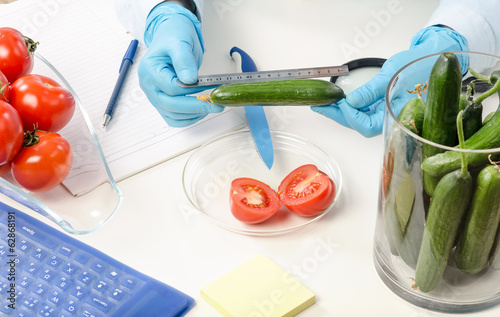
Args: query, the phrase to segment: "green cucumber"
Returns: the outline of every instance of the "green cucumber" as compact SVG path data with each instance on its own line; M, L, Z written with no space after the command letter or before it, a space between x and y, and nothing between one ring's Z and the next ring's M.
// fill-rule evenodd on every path
M500 109L495 112L495 113L490 120L468 139L466 140L464 145L466 149L491 149L500 147ZM456 151L448 151L426 158L422 163L422 170L429 175L440 176L460 168L460 153ZM470 167L478 167L487 163L488 161L488 153L466 153L468 163Z
M441 280L450 255L455 243L462 219L469 205L473 190L473 180L467 168L467 163L465 155L461 155L461 169L447 174L440 179L435 189L430 205L425 225L425 229L415 271L415 283L414 288L418 289L423 292L430 292L438 285ZM462 110L458 115L457 120L457 125L461 149L464 143L462 119Z
M495 113L495 111L490 112L488 115L486 115L482 123L483 126L492 118Z
M428 91L422 129L422 137L428 140L441 145L453 146L457 144L456 117L459 111L459 101L460 97L462 76L460 63L456 55L452 53L443 53L434 64L430 74L428 85ZM441 149L425 144L422 148L424 158L429 157L441 151Z
M457 144L456 121L456 117L459 111L461 90L462 76L460 63L456 55L452 53L442 53L434 64L431 70L428 85L428 92L422 129L422 137L435 143L448 146L453 146ZM434 189L441 177L436 177L424 172L423 177L424 190L429 196L433 196ZM422 144L422 157L425 159L443 151L442 149L428 144Z
M415 134L421 136L424 115L425 107L425 102L419 97L411 99L407 102L400 112L397 118L399 122L409 130Z
M490 267L495 270L500 270L500 226L499 226L496 237L495 242L493 246L489 262L490 263Z
M254 82L224 84L214 89L210 95L211 101L215 104L223 106L247 106L254 105L277 106L320 106L329 105L345 97L345 93L340 87L335 84L325 80L315 79L293 79L289 80L285 80Z
M477 274L487 266L492 247L494 243L500 220L500 170L498 166L494 165L488 165L477 175L476 187L471 206L468 212L457 246L455 254L455 261L458 268L462 271L469 274Z
M467 149L491 149L500 147L500 106L488 121L484 123L480 129L465 141L464 147ZM460 168L460 153L456 151L446 151L427 158L422 163L422 170L427 174L438 177L454 170ZM476 98L475 103L480 103L493 94L498 93L500 98L500 81L495 76L500 75L500 71L495 71L490 78L494 84L491 89ZM466 153L468 165L475 168L488 163L488 153Z
M469 138L482 127L482 117L483 107L482 103L470 102L466 107L463 114L464 126L464 132L465 140Z

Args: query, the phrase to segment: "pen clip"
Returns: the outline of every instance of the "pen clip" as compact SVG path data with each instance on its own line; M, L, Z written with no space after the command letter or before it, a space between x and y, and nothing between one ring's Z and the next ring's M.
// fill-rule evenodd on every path
M131 61L131 65L133 63L133 59L135 55L137 47L138 47L138 40L134 40L136 39L132 40L124 56L120 65L119 72L121 72L122 68L124 63L127 59Z

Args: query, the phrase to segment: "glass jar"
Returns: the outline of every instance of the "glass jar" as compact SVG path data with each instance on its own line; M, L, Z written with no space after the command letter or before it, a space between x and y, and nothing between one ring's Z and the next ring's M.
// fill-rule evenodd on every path
M499 57L478 53L448 52L446 56L442 54L429 55L405 66L392 78L387 88L385 118L383 134L384 144L381 166L380 194L374 241L374 260L376 269L381 279L393 292L407 301L420 307L443 312L470 312L488 308L500 303L500 192L485 194L486 183L494 189L496 185L495 180L485 174L485 167L499 165L500 154L500 112L486 126L482 121L498 109L499 101L498 94L488 80L493 70L500 70ZM466 147L483 142L487 138L494 139L488 149L462 150L458 144L458 137L446 146L426 139L437 140L441 136L451 134L460 135L451 128L450 132L433 132L427 139L422 138L422 115L414 120L398 120L395 114L410 100L428 106L427 90L432 95L431 99L439 98L439 93L446 94L458 89L452 79L437 78L436 71L431 72L445 58L457 60L464 76L454 81L460 82L463 107L473 104L470 99L483 106L479 114L479 129L483 129L482 137L473 137L465 142ZM432 115L439 120L438 126L443 125L457 129L457 108L448 107L445 114ZM473 81L475 90L471 89L471 72L483 80ZM489 167L491 173L500 172L497 168ZM420 95L422 101L412 100ZM483 132L487 126L491 133ZM430 116L428 111L425 115L427 121ZM426 128L433 124L426 121ZM462 165L463 156L467 165ZM445 98L445 102L456 103Z

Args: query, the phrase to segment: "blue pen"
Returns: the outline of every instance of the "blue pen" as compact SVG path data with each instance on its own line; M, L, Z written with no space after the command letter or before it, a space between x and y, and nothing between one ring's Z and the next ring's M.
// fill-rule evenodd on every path
M132 40L122 60L119 71L119 76L115 85L114 89L107 106L103 117L103 121L102 126L104 127L108 124L112 117L113 112L116 105L116 102L124 81L126 75L130 66L133 62L134 55L135 55L138 44L138 40Z

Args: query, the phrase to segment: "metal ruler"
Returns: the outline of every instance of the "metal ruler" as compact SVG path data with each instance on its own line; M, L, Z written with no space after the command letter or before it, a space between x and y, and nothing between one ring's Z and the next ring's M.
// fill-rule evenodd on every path
M243 73L232 73L207 75L199 76L197 83L187 85L178 80L178 85L181 87L187 87L206 86L226 84L230 83L247 82L270 81L275 80L298 79L327 77L349 75L349 70L347 65L342 65L340 66L331 66L323 67L305 68L264 71L259 71Z

